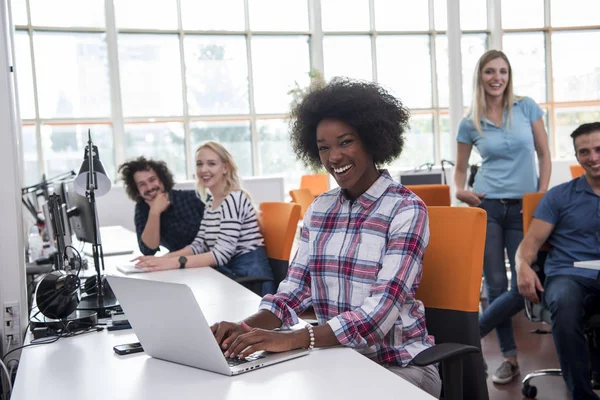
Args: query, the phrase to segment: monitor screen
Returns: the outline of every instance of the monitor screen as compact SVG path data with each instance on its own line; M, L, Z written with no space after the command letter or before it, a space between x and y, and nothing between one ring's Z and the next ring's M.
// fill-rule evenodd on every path
M87 197L79 195L75 190L74 180L62 182L64 190L67 207L67 215L71 226L71 230L79 241L90 243L94 243L94 220L95 216L91 205Z

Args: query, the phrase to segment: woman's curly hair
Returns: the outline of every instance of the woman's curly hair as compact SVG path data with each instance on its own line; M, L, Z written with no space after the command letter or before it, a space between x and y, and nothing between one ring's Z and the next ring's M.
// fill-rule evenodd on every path
M124 183L125 190L129 198L134 201L139 202L143 201L136 184L134 180L134 173L141 171L148 171L153 170L164 186L165 191L170 191L175 184L173 176L164 161L149 160L142 156L141 156L133 160L123 163L118 170Z
M316 88L307 94L291 111L290 134L293 148L298 158L306 165L317 169L322 167L317 144L316 129L322 119L335 119L343 121L357 130L366 150L373 158L376 165L389 163L401 154L404 143L404 134L409 128L408 124L410 113L400 100L393 96L380 86L374 83L339 77L331 80L328 84Z

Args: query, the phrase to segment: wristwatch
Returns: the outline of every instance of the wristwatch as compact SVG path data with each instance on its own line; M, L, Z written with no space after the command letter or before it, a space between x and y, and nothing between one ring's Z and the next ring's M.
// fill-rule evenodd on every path
M179 267L180 269L184 269L187 262L187 258L184 256L180 256L179 259Z

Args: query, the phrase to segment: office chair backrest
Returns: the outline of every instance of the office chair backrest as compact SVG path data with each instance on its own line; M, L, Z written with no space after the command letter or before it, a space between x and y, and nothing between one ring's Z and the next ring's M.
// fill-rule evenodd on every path
M405 186L423 200L424 203L428 206L450 206L451 204L450 188L448 185L438 184L428 184L426 185L407 185Z
M261 231L263 235L268 258L274 275L276 287L284 279L287 273L291 251L296 232L297 226L300 216L301 206L294 203L272 202L262 202L259 207L261 214Z
M573 164L569 166L572 178L574 179L579 177L584 174L584 170L582 166L578 164Z
M523 221L523 231L524 235L526 234L532 221L534 213L536 209L539 202L545 193L537 192L535 193L526 193L523 198L522 203L522 209L523 213L522 217Z
M478 323L479 303L487 223L486 213L483 209L466 207L434 207L428 207L430 234L429 244L424 256L422 280L415 297L423 302L426 310L426 325L429 333L435 337L436 344L445 343L459 343L481 348ZM487 399L488 395L481 354L472 354L464 359L463 389L465 398Z
M314 198L309 189L303 188L301 189L291 190L289 193L291 197L293 203L299 204L301 207L300 218L302 219L305 213L308 208L312 203Z
M314 197L315 197L329 190L329 180L327 172L321 174L303 175L301 178L300 188L305 188L309 190Z

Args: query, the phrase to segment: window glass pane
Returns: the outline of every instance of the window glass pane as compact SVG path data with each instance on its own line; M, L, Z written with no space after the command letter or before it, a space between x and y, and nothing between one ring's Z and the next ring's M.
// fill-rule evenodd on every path
M435 29L439 31L439 30L443 31L447 30L447 0L434 0L434 23Z
M115 166L113 148L112 126L108 125L93 124L95 125L41 125L41 133L42 147L44 156L46 176L51 177L72 170L78 172L84 159L84 153L88 138L88 129L91 130L92 138L94 145L98 147L98 151L100 159L109 177L114 181L115 179Z
M259 155L260 175L266 175L281 174L285 175L285 185L284 192L286 193L299 187L301 176L309 171L301 162L297 161L295 153L293 151L289 137L288 124L286 120L280 119L271 119L269 120L257 120L257 126L259 141Z
M250 29L257 31L308 31L309 27L308 22L308 11L307 0L288 0L284 1L278 0L249 0L250 24Z
M308 37L304 36L280 37L263 37L253 36L252 41L252 58L255 110L259 113L285 113L289 111L291 99L293 98L287 92L295 87L296 81L300 87L306 87L309 82L308 72L310 68L309 57Z
M569 26L575 26L598 25L598 17L600 14L600 2L596 0L551 0L551 25L556 27Z
M510 61L513 73L513 82L514 92L518 95L531 97L539 103L546 101L546 70L544 36L543 32L536 33L508 33L504 35L503 42L503 50Z
M600 30L596 31L558 32L552 34L552 55L554 86L554 101L563 101L596 100L600 99L600 57L600 52L591 50L590 46L594 46L600 43Z
M405 139L404 148L399 158L391 164L393 168L399 168L403 169L414 168L426 163L434 163L434 157L433 122L433 116L430 114L413 114L410 120L410 131L405 134Z
M328 80L336 76L344 76L357 79L362 79L372 81L371 40L369 36L324 36L323 46L325 78Z
M445 160L449 160L454 162L454 158L452 155L453 148L457 147L456 146L456 141L452 139L454 139L454 135L451 135L450 130L450 119L448 114L445 112L440 114L439 118L440 132L440 151L441 159Z
M374 4L375 16L375 26L377 31L418 31L429 30L428 1L398 0L375 0Z
M177 14L177 7L176 0L114 0L116 27L118 28L145 29L178 29Z
M15 47L15 67L18 89L18 98L20 115L22 119L31 119L35 118L35 105L34 98L33 77L29 36L28 32L20 31L16 31L14 35Z
M410 108L428 108L432 107L431 86L431 60L429 50L429 35L411 36L387 36L377 36L377 54L378 82L390 89ZM406 54L410 54L411 62L406 62Z
M231 154L237 166L239 176L253 176L251 134L249 121L198 121L190 123L191 137L191 147L188 154L194 166L195 166L195 153L198 147L205 141L215 141L221 143ZM194 177L195 175L195 167L194 168Z
M583 108L576 108L558 109L555 111L556 155L556 159L575 159L575 154L571 134L576 128L582 124L596 121L600 121L600 107L587 107Z
M487 36L486 34L463 34L461 42L462 58L463 93L464 105L468 107L471 103L473 86L473 75L478 60L487 51L487 46L486 42Z
M110 97L107 52L105 34L89 33L70 33L34 32L34 48L35 54L39 110L41 118L106 117L110 115Z
M11 5L12 23L15 25L28 25L27 17L26 0L11 0Z
M369 13L369 0L321 0L321 7L322 25L323 31L366 31L370 30Z
M105 27L104 0L55 0L51 1L45 0L29 0L32 25L42 26L63 27Z
M244 36L186 35L184 40L188 105L190 114L195 115L227 114L249 113L248 77L246 47L246 40Z
M435 39L436 41L436 68L438 91L438 103L440 107L449 107L449 72L448 49L447 35L437 35Z
M183 124L178 122L164 122L160 123L129 123L125 124L124 149L124 155L126 159L136 158L143 155L145 157L165 161L168 167L175 177L175 181L186 180L186 159L181 155L185 154L185 141Z
M183 100L179 45L178 35L158 35L120 34L118 40L120 71L123 111L124 116L171 116L183 114Z
M472 95L472 87L473 75L476 63L486 50L486 34L463 34L461 43L462 57L463 105L466 107L470 106ZM437 68L438 90L438 101L440 107L448 107L449 103L449 80L448 57L448 44L446 35L438 35L436 38L436 54Z
M532 28L544 27L544 0L503 0L501 4L502 20L502 28L505 29Z
M483 0L460 0L460 26L461 30L483 30L487 29L487 2Z
M183 29L198 30L218 30L241 31L245 30L244 0L221 0L217 1L211 0L180 0L181 4L181 13Z
M37 146L36 127L33 125L24 125L22 128L22 140L23 162L24 169L23 174L23 186L27 186L32 185L40 181L41 179L39 172L39 161L37 151Z

